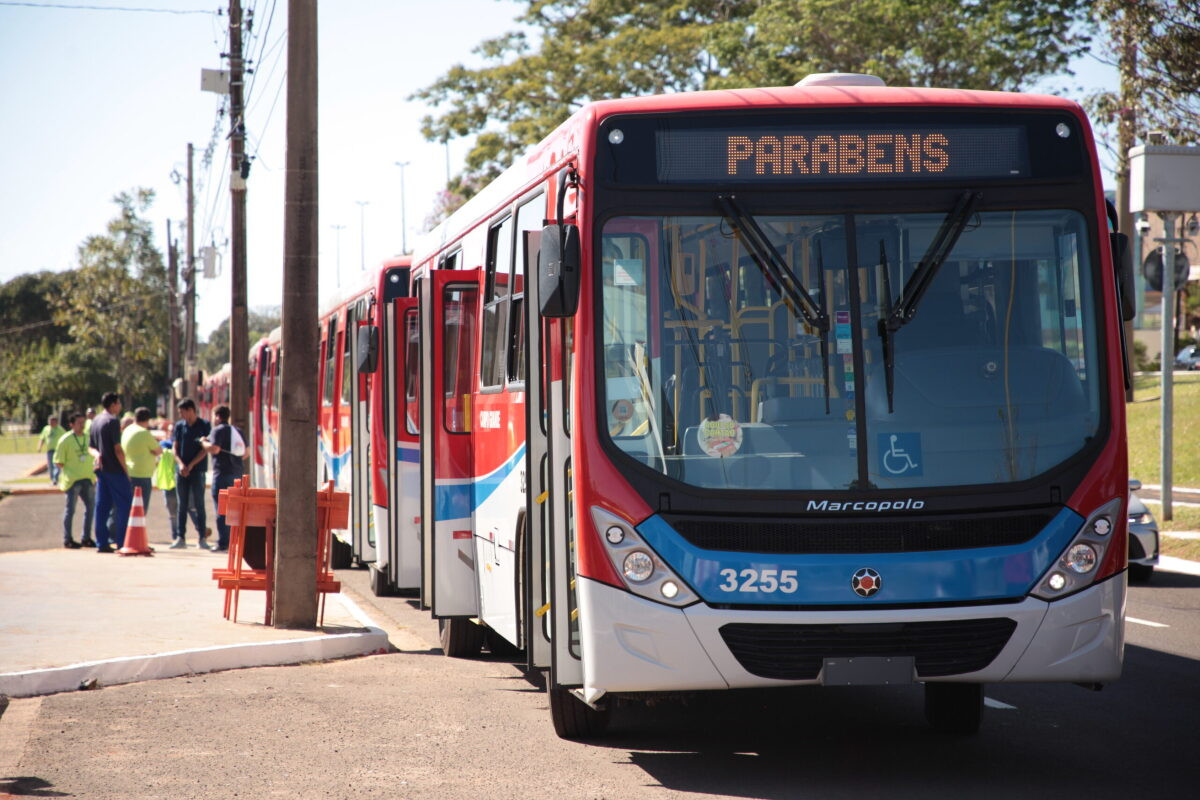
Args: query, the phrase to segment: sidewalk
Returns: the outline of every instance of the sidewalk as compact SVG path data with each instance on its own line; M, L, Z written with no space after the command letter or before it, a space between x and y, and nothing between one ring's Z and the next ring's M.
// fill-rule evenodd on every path
M187 550L170 550L166 511L157 492L147 518L153 557L135 557L99 554L93 549L46 549L61 541L62 494L50 495L18 495L0 502L0 693L18 697L73 690L94 679L99 686L244 667L289 664L341 658L388 650L388 637L347 598L337 594L327 597L324 628L312 631L275 629L264 625L265 597L263 593L242 591L237 623L223 619L224 594L210 577L212 568L225 566L225 556L198 550L193 537Z

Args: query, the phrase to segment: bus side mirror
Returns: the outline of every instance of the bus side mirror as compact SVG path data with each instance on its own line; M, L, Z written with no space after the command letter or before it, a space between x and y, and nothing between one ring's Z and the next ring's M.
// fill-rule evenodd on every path
M577 226L573 224L557 224L544 227L542 232L538 262L538 285L541 315L550 318L563 318L573 316L577 310L580 284L580 240Z
M1136 289L1129 238L1126 234L1117 232L1110 232L1110 248L1112 252L1114 262L1113 266L1117 279L1120 298L1122 318L1126 321L1134 319L1136 315L1136 308L1135 295Z
M379 327L371 325L358 327L357 338L357 361L356 368L358 373L363 374L375 373L378 367L378 353Z

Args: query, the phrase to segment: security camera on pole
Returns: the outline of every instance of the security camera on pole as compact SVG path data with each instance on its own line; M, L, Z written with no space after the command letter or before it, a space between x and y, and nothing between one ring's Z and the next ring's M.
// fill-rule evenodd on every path
M1200 147L1173 146L1162 144L1160 135L1150 134L1154 144L1134 147L1129 150L1130 172L1130 211L1135 214L1142 212L1156 212L1163 219L1164 236L1156 241L1162 244L1162 295L1163 299L1161 364L1162 368L1161 447L1162 519L1172 520L1172 462L1173 372L1175 349L1173 316L1176 285L1176 249L1184 240L1177 237L1177 216L1200 208Z

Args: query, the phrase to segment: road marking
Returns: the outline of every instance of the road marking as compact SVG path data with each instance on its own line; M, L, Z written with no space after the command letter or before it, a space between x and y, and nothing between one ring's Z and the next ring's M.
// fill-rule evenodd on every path
M1005 710L1016 710L1015 706L996 700L990 697L984 697L984 705L990 708Z
M1126 621L1155 628L1169 628L1169 625L1152 621L1126 616Z

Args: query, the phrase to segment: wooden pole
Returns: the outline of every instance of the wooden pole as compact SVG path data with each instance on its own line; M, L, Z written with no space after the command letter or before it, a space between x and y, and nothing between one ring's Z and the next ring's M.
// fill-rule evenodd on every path
M231 422L248 436L248 349L247 268L247 217L246 213L247 191L245 172L244 69L242 37L243 17L240 0L232 0L229 4L230 59L231 181L231 299L229 360L231 367L230 388Z
M318 318L317 313L318 243L317 33L316 0L289 0L287 128L282 344L282 397L275 561L274 626L285 628L315 628L317 614L316 571L317 389L314 367L317 363Z

